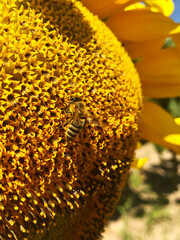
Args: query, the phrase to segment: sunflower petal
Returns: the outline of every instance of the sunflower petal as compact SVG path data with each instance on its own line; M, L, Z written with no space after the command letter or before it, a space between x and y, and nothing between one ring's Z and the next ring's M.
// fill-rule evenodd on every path
M170 48L162 49L158 51L155 53L147 55L144 59L136 64L136 67L141 78L142 84L143 89L145 96L152 97L172 97L179 96L180 94L180 77L179 79L180 73L180 52L177 48L173 47L175 48Z
M162 49L154 54L150 54L143 59L143 61L141 61L136 64L136 68L137 68L139 73L142 74L146 75L150 75L154 76L154 75L158 76L165 75L179 75L180 77L180 52L177 48L173 47L174 48L170 48ZM157 80L151 79L150 82L152 83L156 81ZM177 83L176 81L175 79L175 83Z
M117 12L117 10L121 10L122 9L127 5L131 4L138 1L139 0L97 0L90 0L92 1L86 0L82 0L82 3L93 13L98 15L100 19L106 18L111 15L115 12Z
M145 100L144 103L140 125L142 133L142 138L156 143L168 148L169 148L178 153L180 153L180 140L179 142L180 134L180 126L177 125L171 115L169 114L159 106L156 104Z
M142 84L143 91L143 95L147 97L154 98L159 98L174 97L178 97L180 94L180 83L176 85L172 85L170 81L171 81L172 77L172 76L164 76L168 81L169 79L169 84L152 84ZM156 79L158 83L159 78L156 78ZM143 75L141 78L143 79ZM163 76L162 77L163 79Z
M121 41L134 41L141 42L146 41L157 38L163 37L167 37L167 35L175 29L177 29L178 25L171 19L165 16L160 13L142 10L143 9L139 9L137 10L123 11L116 14L108 18L106 23L115 34Z
M125 48L133 60L134 59L140 58L158 51L161 49L165 41L165 38L160 38L158 39L153 39L149 41L139 42L131 42L125 41L124 44Z
M129 10L138 9L142 9L150 10L154 12L159 12L166 16L170 16L174 10L174 5L172 1L170 0L145 0L142 2L143 1L136 3L132 4L126 7L125 10L125 11ZM143 3L144 1L144 5Z
M148 160L148 158L137 158L139 159L134 159L134 160L131 165L133 167L138 169L142 169L145 164Z
M174 10L174 4L172 0L145 0L144 2L149 5L152 11L155 11L160 12L166 16L170 16Z
M174 119L176 124L180 126L180 117Z
M130 5L128 5L127 8L126 6L124 10L126 11L140 9L148 10L144 4L138 2Z
M171 35L180 33L180 24L177 24L176 28L171 31L170 33Z
M177 144L177 142L180 147L180 134L171 134L165 137L165 139L166 141L173 144Z
M176 47L180 49L180 33L173 35L172 38L175 43Z

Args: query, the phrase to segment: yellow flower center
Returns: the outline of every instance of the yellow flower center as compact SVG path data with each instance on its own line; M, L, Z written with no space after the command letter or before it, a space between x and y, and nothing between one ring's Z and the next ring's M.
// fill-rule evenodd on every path
M63 240L72 238L65 237L76 233L76 239L89 239L88 237L98 234L118 198L128 172L138 137L138 122L141 105L141 91L139 78L133 64L122 46L108 28L77 1L54 1L38 0L26 1L6 0L0 2L0 75L1 79L0 88L0 154L1 158L0 165L0 239L36 239L35 234L39 234L39 239L56 239L61 236ZM89 114L84 125L75 138L70 141L66 141L66 133L71 123L67 124L72 118L72 114L68 113L70 100L75 97L82 98ZM59 224L54 235L48 232L53 218ZM99 223L97 229L88 232L88 224ZM96 118L96 125L92 120Z

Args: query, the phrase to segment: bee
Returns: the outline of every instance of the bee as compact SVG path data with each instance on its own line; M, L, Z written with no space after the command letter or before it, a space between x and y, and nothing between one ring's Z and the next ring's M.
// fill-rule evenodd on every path
M72 116L70 120L65 125L65 126L69 124L68 128L66 132L66 140L69 141L74 139L80 132L80 131L84 126L86 122L88 116L88 112L86 109L86 105L84 101L79 97L72 97L69 103L69 111L67 112L70 112Z

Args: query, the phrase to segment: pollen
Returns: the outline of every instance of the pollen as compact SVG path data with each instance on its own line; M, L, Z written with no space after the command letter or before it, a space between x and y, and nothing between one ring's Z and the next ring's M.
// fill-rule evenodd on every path
M119 196L129 170L136 144L139 137L138 124L141 107L141 87L138 75L131 60L121 44L106 26L97 17L92 15L79 1L61 0L57 1L51 0L5 0L0 2L0 130L0 239L4 240L13 239L61 239L65 240L74 238L74 240L97 239ZM68 110L68 104L72 97L79 97L83 100L92 119L97 119L97 125L91 121L87 121L77 136L71 141L66 141L66 130L64 126L72 117Z

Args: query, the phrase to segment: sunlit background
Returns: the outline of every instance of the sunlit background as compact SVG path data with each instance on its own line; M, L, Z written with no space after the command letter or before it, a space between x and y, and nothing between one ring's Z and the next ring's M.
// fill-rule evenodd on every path
M175 10L171 16L172 19L176 22L180 22L180 0L174 0L175 8Z

